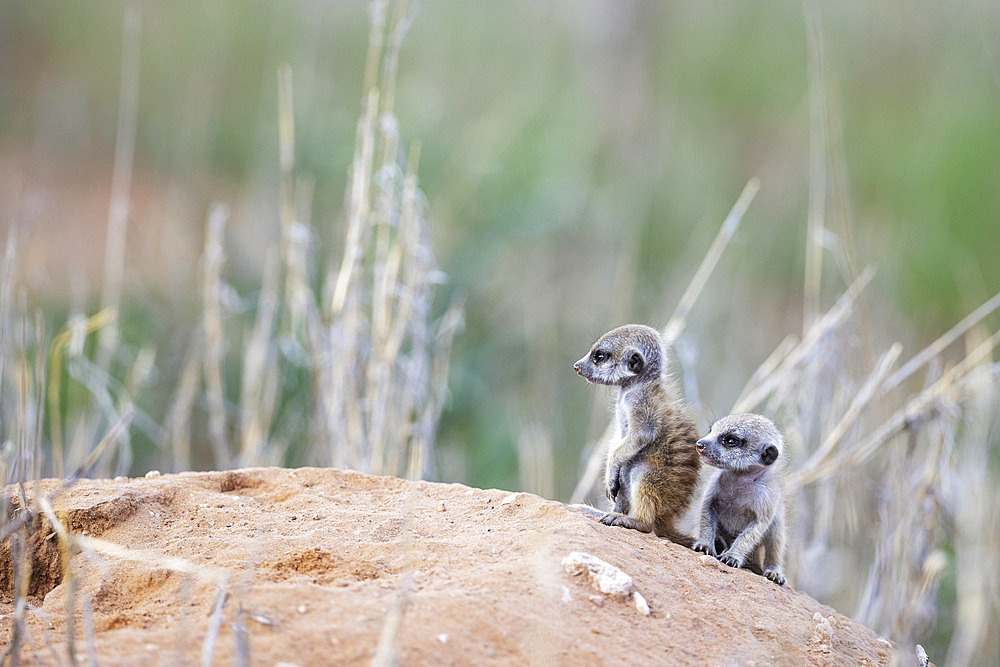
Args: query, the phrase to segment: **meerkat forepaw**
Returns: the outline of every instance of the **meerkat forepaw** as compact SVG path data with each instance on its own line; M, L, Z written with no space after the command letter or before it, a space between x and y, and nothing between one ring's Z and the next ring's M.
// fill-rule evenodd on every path
M763 575L769 579L779 585L784 585L786 581L785 577L779 569L775 567L771 567L764 570Z
M698 552L704 553L714 557L718 555L717 554L713 544L709 544L698 540L696 540L692 546L692 549Z
M735 557L728 553L724 553L718 556L719 560L725 564L735 568L740 568L743 564L742 560Z
M607 496L611 501L615 501L618 494L621 488L620 473L620 469L615 469L608 477L605 487Z
M637 520L629 516L616 512L610 512L600 519L600 523L609 526L616 526L640 531L641 532L650 532L650 529Z
M625 517L620 514L612 512L611 513L607 513L599 520L602 524L610 526L620 525L621 519Z

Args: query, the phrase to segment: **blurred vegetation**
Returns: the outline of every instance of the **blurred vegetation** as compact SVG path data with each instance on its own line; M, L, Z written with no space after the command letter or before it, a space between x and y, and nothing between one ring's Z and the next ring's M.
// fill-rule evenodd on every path
M701 427L729 411L753 372L788 333L803 334L803 275L816 123L825 192L821 310L826 310L868 263L879 271L858 307L857 324L832 344L829 365L849 364L850 376L811 373L817 387L860 381L891 342L901 341L907 358L1000 290L1000 39L1000 5L985 0L876 6L854 0L840 3L476 3L442 0L424 2L402 45L394 103L401 157L420 143L419 172L437 263L447 276L430 310L438 318L456 296L465 298L466 326L451 353L450 395L436 444L436 478L568 498L607 419L605 397L576 379L571 366L601 332L628 320L663 326L736 196L751 175L760 178L760 192L676 343L678 366ZM122 342L105 376L87 364L94 342L68 366L60 407L64 423L89 414L84 430L94 442L115 422L115 405L145 349L156 357L133 396L138 410L127 446L107 463L109 473L175 468L167 425L203 312L201 270L207 213L216 200L230 205L220 301L227 338L223 371L226 411L238 418L244 349L258 310L267 248L283 243L277 69L287 62L294 77L296 212L308 222L308 288L318 304L344 249L356 128L364 104L368 3L183 2L142 5L137 126L120 327ZM55 334L99 309L110 184L119 118L124 3L5 2L0 3L0 209L17 241L19 269L10 303L30 324L41 307L44 327L25 326L25 350L43 350ZM277 412L288 424L311 419L309 365L286 343ZM208 399L198 394L191 412L191 466L214 467ZM295 465L313 460L310 442L276 427L266 461ZM1000 479L997 429L984 426L986 485ZM818 20L818 61L806 28L810 6ZM941 583L944 605L960 583L950 568ZM951 633L942 621L932 645L941 656ZM832 425L815 423L800 435L807 443ZM965 356L956 344L941 357L947 365ZM67 443L78 463L88 444ZM994 313L983 324L987 336L1000 320ZM53 474L51 463L33 462L40 474ZM857 486L881 484L872 471ZM817 118L812 97L819 89L822 114Z

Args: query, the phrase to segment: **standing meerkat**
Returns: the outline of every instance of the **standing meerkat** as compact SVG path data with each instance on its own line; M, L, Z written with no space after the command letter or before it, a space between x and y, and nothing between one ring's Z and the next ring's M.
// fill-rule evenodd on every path
M610 445L606 464L605 487L607 497L615 503L614 510L601 516L602 523L656 534L688 547L692 546L692 539L678 530L676 524L690 503L698 478L700 463L695 446L697 431L666 373L666 348L660 335L654 328L630 323L606 333L595 343L589 353L574 365L575 371L589 382L620 387L614 410L620 437Z
M692 548L717 557L727 565L762 570L763 575L780 585L784 584L783 564L785 544L785 502L781 468L782 464L783 439L779 430L771 420L756 414L738 414L726 416L714 423L708 435L697 441L697 450L706 463L717 468L706 489L702 503L700 533Z

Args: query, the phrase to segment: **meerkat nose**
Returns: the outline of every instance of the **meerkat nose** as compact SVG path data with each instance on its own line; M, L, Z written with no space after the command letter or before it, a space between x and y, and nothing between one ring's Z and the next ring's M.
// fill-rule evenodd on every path
M581 371L580 366L580 362L578 362L574 364L574 367L575 371L579 374Z
M698 450L702 450L706 447L707 443L706 439L701 439L696 442L696 447Z

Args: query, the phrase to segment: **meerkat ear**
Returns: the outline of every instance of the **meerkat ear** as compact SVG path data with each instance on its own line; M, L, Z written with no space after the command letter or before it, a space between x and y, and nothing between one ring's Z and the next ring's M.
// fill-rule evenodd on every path
M765 465L771 465L778 457L779 453L777 448L773 445L767 445L764 449L761 455L761 462Z
M644 360L642 356L639 352L633 352L628 362L628 367L629 371L635 374L639 374L642 370L644 366Z

